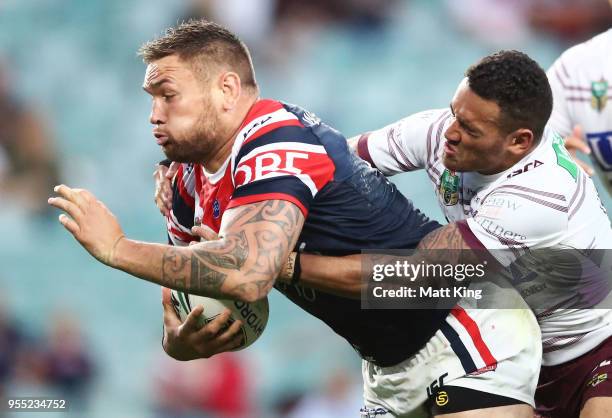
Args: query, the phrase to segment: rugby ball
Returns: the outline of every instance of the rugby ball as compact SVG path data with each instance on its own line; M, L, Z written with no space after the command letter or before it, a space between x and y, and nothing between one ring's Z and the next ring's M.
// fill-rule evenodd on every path
M194 307L198 305L203 305L204 309L200 318L200 325L204 326L222 313L226 308L231 310L231 315L226 327L229 327L235 320L241 320L243 324L240 331L242 334L242 342L234 351L242 350L255 342L262 334L267 324L269 313L269 306L267 297L258 301L253 303L231 300L220 300L212 298L189 294L181 291L171 290L171 302L176 312L183 322Z

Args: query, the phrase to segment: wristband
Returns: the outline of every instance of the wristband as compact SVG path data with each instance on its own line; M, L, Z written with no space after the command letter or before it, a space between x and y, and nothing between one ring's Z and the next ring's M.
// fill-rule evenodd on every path
M159 165L166 166L164 167L169 167L171 165L172 161L168 159L165 159L161 161L157 164Z

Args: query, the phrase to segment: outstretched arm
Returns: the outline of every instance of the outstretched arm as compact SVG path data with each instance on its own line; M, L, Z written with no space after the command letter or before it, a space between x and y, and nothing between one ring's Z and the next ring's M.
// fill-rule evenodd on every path
M179 247L135 241L125 238L122 230L113 214L88 191L69 188L63 185L54 189L61 197L48 199L50 204L63 210L71 217L60 215L60 221L85 249L101 262L146 280L171 288L210 297L235 299L251 302L266 296L272 286L300 233L304 222L304 216L298 207L292 203L281 200L264 201L236 207L225 212L218 240L200 243L189 247Z
M373 257L371 256L354 255L342 257L321 256L310 254L300 254L300 268L299 280L300 284L325 292L356 299L360 298L364 283L362 279L362 263L366 257ZM449 251L420 251L413 261L416 265L422 261L429 263L455 264L460 262L465 263L475 263L482 261L475 258L471 260L460 259L462 257L476 256L470 251L457 251L474 249L475 243L469 242L464 238L466 225L460 223L452 223L431 232L422 239L416 250L451 250ZM279 280L290 283L294 274L295 268L290 261L285 267ZM418 285L418 280L413 282ZM392 257L395 261L398 257ZM411 257L405 257L409 261Z

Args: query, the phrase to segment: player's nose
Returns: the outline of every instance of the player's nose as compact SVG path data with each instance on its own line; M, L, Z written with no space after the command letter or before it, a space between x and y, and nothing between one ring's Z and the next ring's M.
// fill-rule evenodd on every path
M456 122L455 120L446 130L444 133L444 137L449 141L452 142L457 143L461 141L461 135Z
M149 122L153 125L157 125L165 123L165 117L160 106L154 101L152 105L151 111L149 117Z

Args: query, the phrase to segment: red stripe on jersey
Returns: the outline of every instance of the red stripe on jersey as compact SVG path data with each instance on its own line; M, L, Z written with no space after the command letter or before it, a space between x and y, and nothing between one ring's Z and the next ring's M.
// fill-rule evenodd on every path
M288 126L292 126L305 127L299 120L295 119L287 119L289 120L284 120L272 123L269 125L263 127L256 131L244 141L243 145L244 145L250 142L275 129L282 127Z
M283 108L282 104L280 102L268 99L263 99L258 101L252 106L244 120L238 130L239 131L243 129L246 125L255 119L270 113L274 112Z
M184 166L185 165L181 164L177 173L176 181L178 181L178 186L179 194L183 199L188 206L193 209L195 208L195 200L186 190L183 178L184 172Z
M279 200L288 201L298 206L304 217L307 217L308 211L300 201L295 197L288 194L280 193L266 193L262 194L251 195L233 199L228 203L227 209L229 209L240 206L253 203L260 202L266 200Z
M477 324L462 307L456 305L451 311L451 313L467 331L474 344L474 345L482 358L486 366L497 366L497 361L491 353L488 347L482 338L480 331Z

